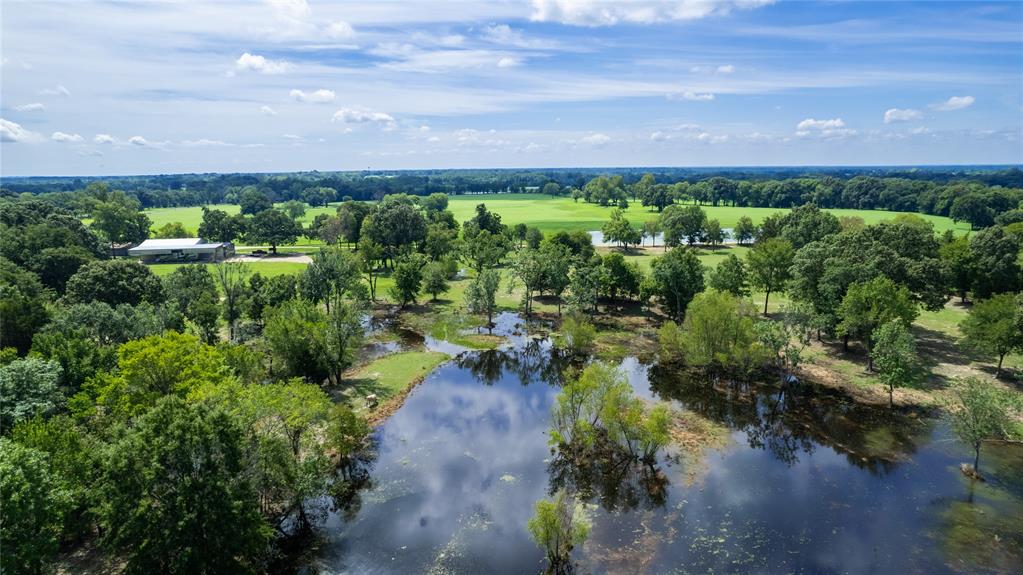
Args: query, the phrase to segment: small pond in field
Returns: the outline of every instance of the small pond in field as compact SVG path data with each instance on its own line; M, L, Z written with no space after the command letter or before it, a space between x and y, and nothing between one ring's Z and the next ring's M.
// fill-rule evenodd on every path
M696 462L664 454L657 481L634 469L615 472L565 469L547 447L549 412L568 364L547 339L518 337L506 349L463 353L428 376L395 414L375 431L375 456L368 465L369 483L345 509L328 512L320 529L325 538L308 570L326 573L538 573L544 568L543 556L525 530L535 502L568 482L592 504L593 526L589 539L572 553L578 573L1023 573L1023 450L1018 446L986 446L980 462L988 481L972 484L958 470L959 463L973 459L941 420L928 413L896 413L855 404L839 394L800 384L714 382L685 376L628 358L621 365L638 395L670 401L727 427L731 442Z

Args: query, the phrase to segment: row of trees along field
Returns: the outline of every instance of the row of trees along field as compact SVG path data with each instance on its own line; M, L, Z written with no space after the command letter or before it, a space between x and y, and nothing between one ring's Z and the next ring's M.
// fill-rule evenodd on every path
M634 170L580 171L567 170L402 172L394 174L350 173L312 173L273 175L247 174L148 176L99 180L44 178L4 180L0 198L33 195L67 209L81 217L91 216L96 206L110 191L110 184L145 208L231 203L245 207L260 196L273 203L292 201L318 206L345 199L378 200L389 194L407 193L411 195L500 193L531 191L604 205L626 206L631 201L660 210L673 203L786 208L811 202L823 208L877 209L916 212L951 217L979 228L998 222L1004 225L1023 221L1023 214L1018 211L1023 183L1023 171L1015 168L1000 171L910 170L769 170L716 172L668 169L645 173Z
M4 571L40 571L62 543L96 539L126 561L130 571L192 572L260 570L274 560L283 539L309 529L309 502L336 499L341 507L358 484L368 425L345 406L332 403L322 386L339 384L361 343L363 319L380 295L377 280L390 277L389 299L400 306L445 293L462 268L468 271L464 308L489 322L501 284L519 289L526 314L539 293L565 304L572 315L561 324L567 348L583 355L593 343L594 328L585 317L630 300L670 316L661 330L662 361L736 377L792 371L812 335L862 342L865 359L893 389L918 374L909 326L920 309L939 309L951 294L975 300L964 330L964 343L994 358L1021 348L1020 239L1011 226L993 225L966 238L938 237L926 221L910 215L872 226L840 220L810 204L756 226L747 258L732 256L714 270L705 270L694 248L677 241L644 272L620 252L597 254L586 232L544 234L525 225L509 227L482 203L465 223L456 222L442 193L422 198L395 193L374 204L348 201L309 229L329 243L300 274L265 278L236 263L182 266L162 279L135 261L108 258L103 217L87 225L65 209L32 197L0 205L0 313L4 319L0 376L0 447L5 515L4 540ZM980 453L980 441L1002 433L1010 399L976 381L982 392L967 391L954 413L976 415L958 428ZM787 294L794 303L777 321L761 320L746 299L749 289ZM699 219L697 206L666 207L658 224L680 239L692 234L670 232L679 209ZM241 216L249 226L262 214L285 212L262 205ZM137 208L127 197L113 192L103 201ZM631 457L649 450L631 442L623 446ZM204 215L204 227L224 219L210 210ZM658 414L644 429L658 437Z

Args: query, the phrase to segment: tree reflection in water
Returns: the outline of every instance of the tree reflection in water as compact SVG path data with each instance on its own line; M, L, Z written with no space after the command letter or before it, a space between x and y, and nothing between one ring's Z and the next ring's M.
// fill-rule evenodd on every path
M791 466L798 463L801 455L812 455L816 445L824 445L846 456L850 464L878 475L886 475L914 454L921 439L927 435L933 422L928 418L919 418L884 408L857 404L842 394L812 385L795 382L783 384L754 381L708 380L706 375L655 366L649 369L650 386L659 397L676 401L685 408L744 433L751 448L768 450L778 459Z

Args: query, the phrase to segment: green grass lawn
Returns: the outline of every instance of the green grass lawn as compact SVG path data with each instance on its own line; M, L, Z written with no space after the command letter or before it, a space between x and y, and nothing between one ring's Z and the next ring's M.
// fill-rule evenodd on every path
M485 203L489 209L501 215L503 224L511 225L525 223L547 233L563 230L599 230L614 208L581 202L575 202L570 198L553 198L540 194L492 194L451 196L448 207L454 214L457 221L461 222L473 217L477 203ZM703 208L710 219L717 219L723 227L733 227L741 216L749 216L756 224L770 214L787 211L783 209L721 206L705 206ZM828 210L838 216L859 216L869 225L894 218L899 212L867 210L834 209ZM658 213L631 201L630 208L626 210L626 218L637 227L647 220L658 218ZM967 223L955 223L949 218L919 214L923 218L933 223L937 232L953 229L962 233L970 231Z
M545 234L565 230L599 230L613 209L566 198L553 198L540 194L489 194L450 196L449 207L458 222L463 222L473 217L477 204L485 203L489 209L501 215L503 224L511 225L521 223L540 228ZM154 230L169 222L180 222L191 232L196 232L202 217L202 207L151 208L145 212L152 219ZM733 227L741 216L749 216L756 224L770 214L786 211L782 209L721 206L702 206L709 218L717 219L723 227ZM868 225L892 219L900 213L874 210L828 209L837 216L860 216ZM967 223L954 223L950 218L917 214L934 224L935 230L940 233L952 228L959 234L970 231ZM634 202L626 212L626 217L637 227L647 220L658 218L657 213ZM327 207L309 208L301 220L305 225L319 214L334 214L337 203ZM239 211L238 205L221 204L209 206L233 214ZM298 245L303 246L319 244L318 240L303 238L299 238Z
M403 391L415 381L424 377L441 364L449 359L449 355L439 352L411 351L391 354L377 359L359 369L348 377L344 383L345 387L344 393L355 409L366 408L365 397L374 393L381 403Z
M258 262L247 263L253 272L258 272L264 276L271 277L280 275L300 273L308 265L303 263L289 262L260 261ZM183 265L194 265L188 264L167 263L165 264L151 264L147 266L158 276L162 277L170 274L175 269Z

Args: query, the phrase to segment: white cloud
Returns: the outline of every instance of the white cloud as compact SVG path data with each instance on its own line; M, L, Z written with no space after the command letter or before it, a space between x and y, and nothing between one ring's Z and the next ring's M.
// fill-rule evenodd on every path
M514 67L521 64L521 60L517 58L511 57L503 57L498 60L497 67L502 68Z
M83 137L78 134L73 134L65 133L60 131L56 131L51 135L51 139L58 142L67 143L78 143L83 141Z
M423 133L429 132L431 129L429 125L423 125L419 126L419 131Z
M669 94L668 98L672 100L702 101L712 101L715 99L715 95L711 93L699 93L688 91L678 94Z
M666 133L662 131L656 131L650 134L650 139L653 141L666 141L671 139L671 135Z
M20 112L36 112L45 110L45 106L41 103L36 102L17 106L14 109Z
M840 129L845 127L844 121L840 118L824 120L819 120L811 118L807 118L797 124L797 131L822 130L827 130Z
M271 116L276 116L278 113L274 109L266 105L260 106L260 113L264 115Z
M327 36L333 39L347 39L352 38L355 34L353 27L347 22L338 20L327 26L326 31Z
M932 108L939 111L952 111L966 108L970 106L975 102L975 97L967 95L969 96L954 96L943 102L932 105Z
M377 123L383 124L385 128L389 130L397 127L395 119L387 113L374 111L362 108L342 108L335 112L332 121L348 124Z
M481 35L482 38L493 43L527 49L549 49L556 48L559 44L556 42L542 39L532 38L528 38L519 30L514 29L505 24L490 25L484 29Z
M97 144L113 144L115 141L111 135L107 134L98 134L93 138L93 142Z
M42 141L42 136L24 128L18 123L0 118L0 141L7 142L22 142L26 143Z
M533 10L531 20L544 22L548 21L577 26L609 26L622 22L648 24L669 21L700 19L709 16L727 14L735 9L751 9L773 3L774 0L635 0L627 2L621 2L606 0L531 0Z
M159 143L150 142L141 136L133 136L128 139L128 141L130 144L141 147L160 147Z
M610 142L611 138L605 134L599 133L593 133L583 137L578 140L582 143L598 147L602 146Z
M67 88L62 85L58 85L53 88L47 88L39 90L39 94L43 95L56 96L71 96L70 92Z
M921 111L914 109L904 109L892 108L885 111L884 116L884 123L887 124L899 122L915 121L923 119L923 115Z
M188 147L214 147L231 146L232 144L219 140L214 140L202 138L197 140L185 140L181 141L181 145Z
M335 101L336 96L334 91L325 89L319 89L312 92L307 92L297 89L292 89L289 94L291 98L299 102L318 103L327 103Z
M734 65L721 65L717 67L717 72L723 74L730 74L734 73L736 69Z
M256 55L246 52L235 61L235 69L239 71L251 71L266 74L279 74L287 71L292 67L289 62L282 60L271 60L260 55Z

